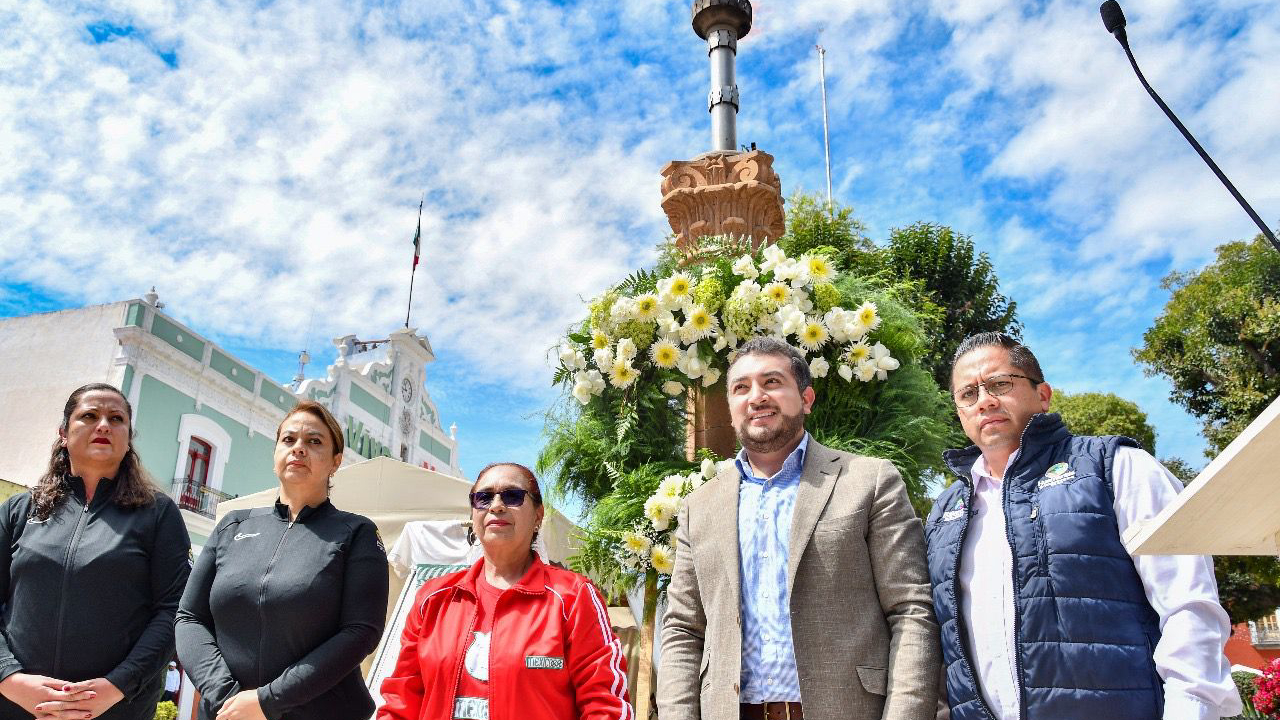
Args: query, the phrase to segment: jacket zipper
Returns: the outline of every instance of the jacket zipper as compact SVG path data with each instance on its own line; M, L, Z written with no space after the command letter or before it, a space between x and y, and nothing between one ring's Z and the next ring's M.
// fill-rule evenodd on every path
M955 623L958 644L966 672L973 687L977 701L989 720L994 720L996 716L987 703L982 693L973 671L973 666L966 643L961 610L958 600L956 587L959 580L959 571L963 552L963 547L969 524L969 510L972 500L972 495L964 498L965 512L963 519L952 571L952 580L950 588L952 607L955 614ZM961 480L969 484L971 480L961 476Z
M258 605L260 620L260 635L258 659L257 686L261 686L264 674L262 664L265 648L266 634L265 630L267 623L265 612L266 590L267 582L281 548L289 530L293 527L295 521L290 521L281 535L274 552L270 559L261 581Z
M1033 527L1037 548L1037 576L1048 576L1048 562L1047 539L1046 531L1043 523L1043 519L1040 517L1038 504L1033 504L1030 519L1034 521Z
M57 627L55 638L55 647L53 667L53 671L56 675L61 673L60 661L61 657L63 629L67 598L67 588L72 572L72 561L81 534L86 523L90 508L87 500L78 519L64 557L64 570L63 579L59 601L59 607Z

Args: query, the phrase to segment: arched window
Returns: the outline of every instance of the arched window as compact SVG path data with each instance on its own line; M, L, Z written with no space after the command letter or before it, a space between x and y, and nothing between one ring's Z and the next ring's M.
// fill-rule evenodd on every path
M190 484L203 486L208 484L209 467L212 454L212 445L202 438L192 437L189 444L186 479Z

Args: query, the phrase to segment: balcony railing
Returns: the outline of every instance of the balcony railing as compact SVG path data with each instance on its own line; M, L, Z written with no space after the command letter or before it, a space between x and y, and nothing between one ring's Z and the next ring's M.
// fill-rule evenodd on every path
M1266 646L1271 647L1280 646L1280 628L1262 627L1255 627L1253 630L1253 644L1256 646Z
M172 486L171 494L181 509L185 509L210 518L214 518L217 505L221 501L236 497L209 487L198 481L189 478L181 477L175 479Z

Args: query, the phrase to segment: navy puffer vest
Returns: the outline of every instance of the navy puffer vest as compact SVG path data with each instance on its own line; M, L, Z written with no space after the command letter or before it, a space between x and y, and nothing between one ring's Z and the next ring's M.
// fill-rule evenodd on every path
M1124 437L1073 437L1057 414L1034 415L1021 437L1020 452L1004 477L1004 515L1013 557L1017 646L1016 665L1022 699L1021 720L1160 720L1163 707L1163 685L1154 665L1153 650L1160 636L1158 616L1148 602L1139 576L1119 537L1110 474L1117 445L1138 445ZM926 524L928 556L935 608L942 635L948 696L953 720L989 720L993 717L978 688L959 611L957 576L961 549L970 518L971 468L981 452L973 446L944 453L948 465L960 479L940 495Z

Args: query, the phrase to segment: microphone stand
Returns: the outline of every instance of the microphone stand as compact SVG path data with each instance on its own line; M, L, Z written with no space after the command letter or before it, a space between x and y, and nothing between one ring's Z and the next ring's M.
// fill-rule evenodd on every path
M1232 195L1271 243L1276 250L1280 252L1280 241L1221 170L1199 143L1148 82L1139 67L1129 45L1125 28L1121 25L1115 29L1114 36L1121 45L1139 80L1148 93Z

